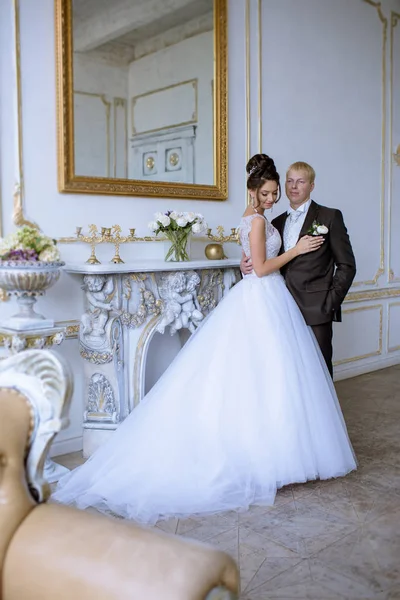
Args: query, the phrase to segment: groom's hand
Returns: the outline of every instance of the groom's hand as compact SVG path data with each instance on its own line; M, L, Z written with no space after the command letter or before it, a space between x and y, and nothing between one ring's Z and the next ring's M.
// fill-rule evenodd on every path
M253 269L251 258L246 256L243 252L242 257L240 265L240 269L243 275L248 275L252 273Z

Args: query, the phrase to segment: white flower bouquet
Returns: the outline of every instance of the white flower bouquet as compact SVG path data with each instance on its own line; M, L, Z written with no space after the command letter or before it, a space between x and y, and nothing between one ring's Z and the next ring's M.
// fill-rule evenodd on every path
M155 214L155 220L148 224L149 229L157 235L161 232L171 242L171 246L168 251L165 260L180 261L186 261L190 260L187 250L187 242L191 234L200 234L207 230L208 226L201 214L190 212L184 212L168 211L165 214L160 212Z

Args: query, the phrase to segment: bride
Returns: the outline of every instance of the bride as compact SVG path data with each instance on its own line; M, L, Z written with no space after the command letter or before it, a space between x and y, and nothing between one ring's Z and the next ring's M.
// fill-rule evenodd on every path
M76 504L79 508L94 507L145 523L153 523L160 519L245 509L254 504L273 504L277 489L288 484L342 476L356 468L356 462L333 384L315 338L286 287L279 269L300 254L317 251L323 242L322 237L304 236L292 250L278 256L281 243L280 235L263 215L280 198L280 181L273 160L263 155L256 155L247 164L248 186L253 202L244 213L240 226L240 240L245 254L251 257L254 270L235 286L190 339L164 374L139 405L125 420L107 443L101 446L85 464L65 476L60 482L53 498L58 502ZM259 184L257 189L252 184L255 179Z

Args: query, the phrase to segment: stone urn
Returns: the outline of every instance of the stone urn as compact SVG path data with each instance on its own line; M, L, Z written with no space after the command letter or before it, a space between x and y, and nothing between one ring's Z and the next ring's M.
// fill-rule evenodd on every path
M34 306L37 301L37 297L44 295L46 291L58 281L64 262L24 261L6 261L0 260L0 287L6 292L8 296L16 296L19 308L19 312L2 322L0 325L5 328L21 331L32 329L42 329L54 326L54 320L48 319L42 315L35 312Z

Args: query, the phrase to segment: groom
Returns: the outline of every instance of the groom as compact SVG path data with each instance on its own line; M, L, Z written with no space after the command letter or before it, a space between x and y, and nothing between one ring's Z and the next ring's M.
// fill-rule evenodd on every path
M284 267L281 272L285 279L287 287L298 305L306 322L313 330L331 375L333 375L332 358L332 321L341 321L341 305L351 285L356 273L355 259L341 211L318 205L310 197L315 184L315 171L308 163L296 162L289 167L286 177L285 190L290 203L289 209L272 221L282 238L281 254L295 246L299 238L313 232L324 234L325 242L319 250L298 256ZM250 258L243 257L241 263L243 275L253 272Z

